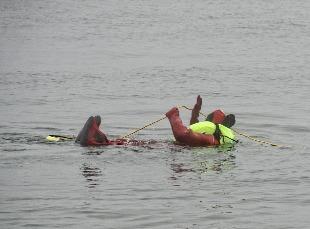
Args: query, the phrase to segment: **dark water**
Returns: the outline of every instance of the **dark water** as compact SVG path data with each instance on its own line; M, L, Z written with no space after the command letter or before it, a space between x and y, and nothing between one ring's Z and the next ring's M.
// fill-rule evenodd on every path
M309 1L276 0L266 1L239 0L227 1L175 1L111 1L76 1L0 0L0 228L269 228L309 228L310 194L310 157L308 144L310 127L310 75L310 5ZM192 107L198 93L204 98L203 111L207 113L216 107L237 115L236 128L261 139L289 146L283 148L264 146L242 137L241 142L232 149L188 148L173 145L173 139L168 122L164 121L136 135L136 139L154 139L157 143L141 147L133 146L121 147L82 148L72 142L47 143L43 140L47 134L76 134L90 115L101 114L104 128L110 138L129 133L134 129L159 118L172 106L185 104ZM189 111L181 110L182 119L188 124Z

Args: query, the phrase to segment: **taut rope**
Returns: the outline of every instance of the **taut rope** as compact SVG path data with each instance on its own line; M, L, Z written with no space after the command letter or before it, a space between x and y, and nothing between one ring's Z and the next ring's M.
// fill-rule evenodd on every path
M167 118L166 117L166 116L163 117L157 120L147 124L144 126L128 134L121 137L121 139L123 139L127 138L132 135L150 126L154 125L154 124L159 122Z
M243 132L243 133L234 129L231 128L232 130L241 136L245 137L251 140L259 143L266 144L273 146L280 147L289 147L287 146L279 145L271 142L265 141L252 137L247 134ZM134 134L142 130L159 122L167 118L165 115L157 120L151 122L138 129L137 129L132 132L121 137L121 139L125 139ZM47 138L47 140L53 141L64 140L74 140L75 138L74 136L70 136L54 135L49 135ZM178 106L178 108L183 108L189 110L194 110L184 105L180 105L182 106ZM201 112L199 112L200 114L206 118L208 116Z
M235 129L231 128L232 130L241 136L245 137L253 141L260 143L267 144L272 146L281 147L286 147L288 146L284 146L276 144L271 142L265 141L252 137L247 134L243 132L243 133L239 131L238 131ZM189 107L182 105L184 106L180 106L188 110L194 110L191 108L187 108ZM199 112L200 114L206 118L208 116L206 115L201 112Z

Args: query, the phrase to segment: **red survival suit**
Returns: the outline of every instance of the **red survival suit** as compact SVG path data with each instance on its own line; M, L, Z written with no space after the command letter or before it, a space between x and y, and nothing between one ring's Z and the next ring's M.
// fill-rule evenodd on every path
M76 139L76 142L83 146L93 146L114 145L123 145L129 142L125 139L108 140L108 139L104 133L99 129L100 123L101 125L101 120L100 116L94 116L96 117L90 116L92 117L89 117L84 126L78 135Z
M177 142L191 146L210 146L219 145L219 141L216 139L214 135L211 135L196 133L184 126L180 117L178 108L175 107L166 113L166 115L170 122L173 134Z
M196 133L184 126L180 117L178 108L175 107L166 113L166 116L169 120L172 130L174 136L177 142L191 146L212 146L220 144L218 140L214 135L210 135L206 134ZM208 120L216 124L220 124L224 121L225 117L224 112L220 110L216 110L208 115L207 120ZM201 108L202 100L200 96L197 97L197 102L192 110L192 114L190 122L191 125L199 122L198 118L199 114Z

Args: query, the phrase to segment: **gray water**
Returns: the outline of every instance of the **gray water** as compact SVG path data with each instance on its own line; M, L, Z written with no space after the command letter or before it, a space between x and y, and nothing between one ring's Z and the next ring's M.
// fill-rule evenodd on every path
M310 193L309 115L310 87L310 1L283 0L257 1L252 0L210 1L163 0L157 1L139 0L91 0L52 0L0 0L0 228L267 228L309 228ZM262 145L241 136L240 141L234 148L189 148L174 145L169 123L165 120L137 134L134 139L153 140L157 142L143 146L114 146L94 148L81 147L72 142L48 143L43 139L49 134L76 135L90 115L101 114L103 130L113 139L160 117L172 107L178 105L192 106L199 93L203 99L203 112L207 113L218 107L237 116L236 129L258 138L285 146L277 147ZM182 119L187 125L190 115L189 111L181 110Z

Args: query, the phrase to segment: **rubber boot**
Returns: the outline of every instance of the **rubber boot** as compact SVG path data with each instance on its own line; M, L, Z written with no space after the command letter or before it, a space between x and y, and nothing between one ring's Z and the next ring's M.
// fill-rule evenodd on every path
M97 117L90 116L92 117L89 117L80 133L79 134L77 138L77 139L82 146L96 146L105 145L109 144L109 141L106 136L103 132L99 130L99 128L98 123L100 126L101 120L100 116L95 116Z
M93 117L92 115L91 117L89 117L87 121L85 123L82 129L79 133L75 141L76 142L81 144L79 145L86 146L87 144L88 134L90 127L91 129Z

